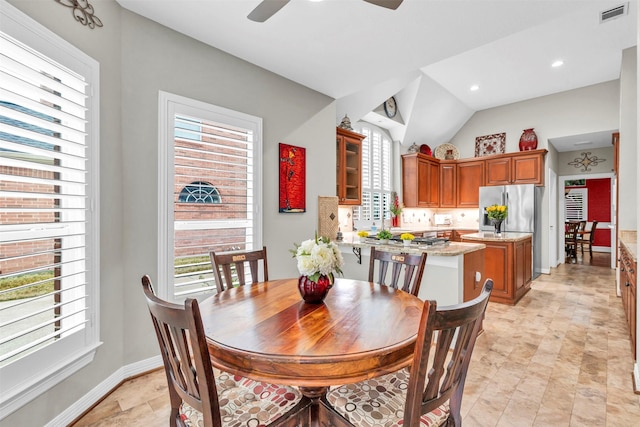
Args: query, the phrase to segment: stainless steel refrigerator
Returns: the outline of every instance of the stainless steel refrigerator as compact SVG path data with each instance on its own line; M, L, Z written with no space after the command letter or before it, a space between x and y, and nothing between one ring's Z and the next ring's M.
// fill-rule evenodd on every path
M494 228L485 211L485 207L495 204L508 206L508 213L502 227L504 232L518 232L533 233L533 277L537 277L541 271L541 250L540 202L542 195L542 187L537 187L532 184L512 185L479 187L479 232L493 231Z

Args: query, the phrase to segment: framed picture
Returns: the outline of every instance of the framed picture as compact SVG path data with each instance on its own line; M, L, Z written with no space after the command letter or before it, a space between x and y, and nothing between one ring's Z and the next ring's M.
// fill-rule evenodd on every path
M479 157L489 155L497 154L501 154L505 153L505 147L506 133L498 133L500 134L495 134L476 137L475 146L475 157Z
M298 147L281 143L279 145L279 213L301 213L306 211L306 149L302 147Z

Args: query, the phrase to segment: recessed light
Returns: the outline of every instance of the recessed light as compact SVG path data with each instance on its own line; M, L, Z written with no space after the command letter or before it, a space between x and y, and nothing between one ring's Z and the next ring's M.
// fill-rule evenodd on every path
M550 65L555 68L558 67L562 66L564 63L564 61L562 60L556 60Z
M473 85L470 87L470 91L475 91L479 90L479 85Z

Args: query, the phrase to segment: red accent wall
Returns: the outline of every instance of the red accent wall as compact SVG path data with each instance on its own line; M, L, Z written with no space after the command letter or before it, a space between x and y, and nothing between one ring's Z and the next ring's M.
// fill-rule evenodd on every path
M586 187L588 190L588 216L587 220L590 222L595 221L599 221L595 235L594 246L611 247L611 236L610 229L601 224L611 222L611 182L610 178L602 178L600 179L586 179Z

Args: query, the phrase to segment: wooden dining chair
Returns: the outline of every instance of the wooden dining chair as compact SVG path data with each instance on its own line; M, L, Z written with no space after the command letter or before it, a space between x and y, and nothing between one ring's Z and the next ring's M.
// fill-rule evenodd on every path
M408 292L417 297L421 282L426 262L427 254L423 252L421 255L413 254L395 253L377 250L372 246L371 248L368 281L373 283L375 274L376 264L378 265L378 272L377 283L385 285ZM387 284L387 276L391 265L390 281ZM401 271L403 274L403 282L399 288Z
M595 232L598 222L599 221L593 221L590 230L588 231L585 230L583 234L577 239L577 243L581 248L581 253L584 254L584 244L588 245L590 257L592 257L592 249L595 236Z
M247 266L251 276L251 284L259 283L259 261L262 261L263 271L263 281L268 281L268 273L267 250L265 246L260 250L237 252L230 252L218 253L211 251L210 256L217 288L219 293L235 285L244 286L246 283L246 276Z
M474 346L493 286L493 281L487 278L481 293L477 298L461 304L438 308L436 301L425 301L411 367L389 374L354 384L348 384L332 389L326 397L327 403L349 422L357 426L399 426L411 427L444 425L461 426L461 407L464 385Z
M301 393L293 387L276 385L255 381L213 369L208 349L198 303L196 299L187 299L183 305L175 304L164 301L155 296L150 278L146 275L142 277L143 290L159 344L168 384L171 409L169 425L173 427L179 426L218 427L229 426L248 427L280 422L288 418L289 411L294 411L301 400Z
M575 221L569 221L565 223L565 249L566 257L570 259L571 262L577 262L577 238L579 226L579 222Z

